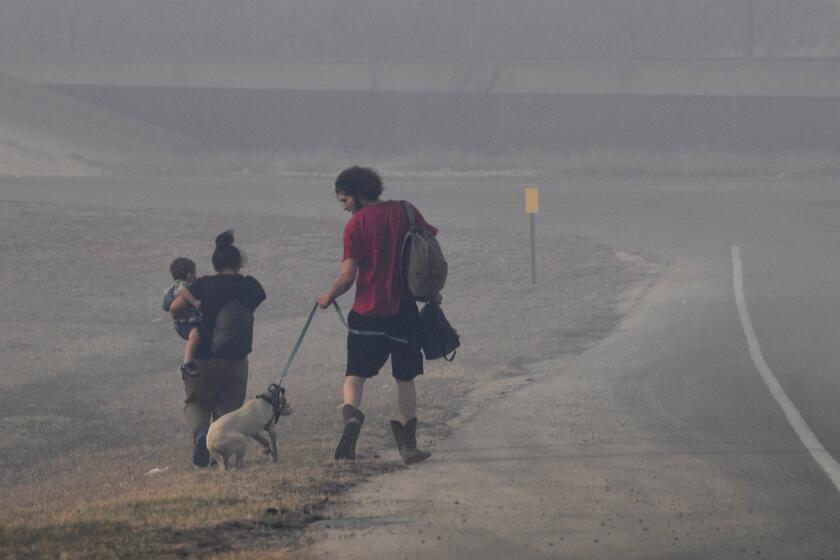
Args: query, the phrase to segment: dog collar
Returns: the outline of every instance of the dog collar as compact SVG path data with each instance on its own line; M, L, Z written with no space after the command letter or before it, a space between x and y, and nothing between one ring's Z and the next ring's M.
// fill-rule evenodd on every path
M282 414L282 412L285 408L285 406L279 406L279 398L277 401L273 401L267 397L263 393L255 397L263 400L271 405L273 410L273 415L272 419L266 425L264 429L268 429L271 424L277 422Z
M277 407L276 406L274 402L263 393L256 396L256 398L261 399L265 401L271 405L273 409Z

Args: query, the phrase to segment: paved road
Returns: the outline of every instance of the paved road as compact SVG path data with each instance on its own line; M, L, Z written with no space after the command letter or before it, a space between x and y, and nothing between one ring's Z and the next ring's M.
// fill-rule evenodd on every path
M666 256L672 265L613 335L572 363L541 363L532 367L553 374L478 414L440 447L429 464L382 478L351 494L338 510L345 520L325 522L309 533L317 542L303 553L313 556L383 558L401 557L692 558L840 558L840 493L813 459L757 370L734 297L732 245L740 247L746 307L766 364L801 417L834 459L840 461L840 365L836 356L840 310L836 278L840 277L840 189L831 181L778 180L580 180L544 185L537 232L591 237L622 248L651 250ZM330 197L330 179L283 181L282 188L266 180L215 181L142 181L33 180L0 182L0 199L85 201L117 206L193 207L324 216L323 196ZM439 225L527 231L520 188L508 180L461 180L390 181L394 194L407 194L424 208L433 208ZM343 219L336 204L335 220Z

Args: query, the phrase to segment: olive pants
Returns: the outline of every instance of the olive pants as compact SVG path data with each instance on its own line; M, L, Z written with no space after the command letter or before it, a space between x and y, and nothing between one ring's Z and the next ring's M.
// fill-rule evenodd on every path
M185 399L184 414L186 422L191 434L199 430L207 431L211 418L215 420L225 414L241 407L245 400L248 376L248 357L237 360L214 359L196 359L197 374L193 376L182 374L185 388Z

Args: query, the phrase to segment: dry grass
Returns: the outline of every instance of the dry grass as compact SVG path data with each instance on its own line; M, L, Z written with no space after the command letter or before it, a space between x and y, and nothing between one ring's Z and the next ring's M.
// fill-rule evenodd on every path
M136 482L117 493L104 493L77 503L76 507L51 508L46 504L33 508L19 519L0 526L0 557L90 557L129 558L174 557L228 553L229 557L241 558L241 552L277 549L289 545L299 529L310 522L321 519L321 511L332 496L370 476L397 467L394 463L368 460L349 465L317 464L253 464L246 470L227 473L184 471Z

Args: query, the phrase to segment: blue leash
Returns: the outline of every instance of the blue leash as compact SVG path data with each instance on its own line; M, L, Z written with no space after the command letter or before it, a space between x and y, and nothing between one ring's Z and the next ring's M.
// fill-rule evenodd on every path
M305 324L289 357L281 375L278 384L282 384L283 380L289 372L291 365L302 344L304 338L311 324L318 307L317 302L312 308ZM341 322L349 332L357 335L366 336L383 336L389 339L400 343L407 344L408 340L395 337L389 335L383 331L363 331L350 328L337 302L333 300L333 305Z

